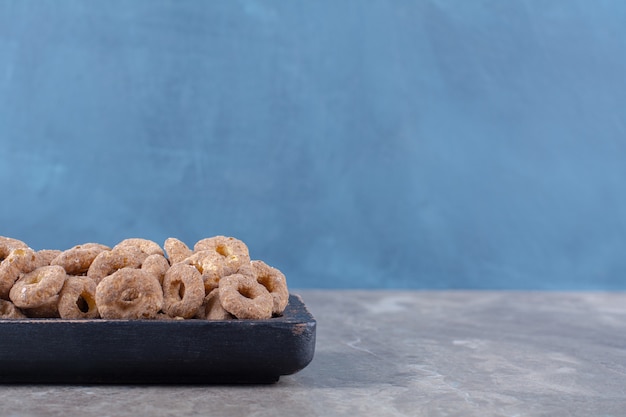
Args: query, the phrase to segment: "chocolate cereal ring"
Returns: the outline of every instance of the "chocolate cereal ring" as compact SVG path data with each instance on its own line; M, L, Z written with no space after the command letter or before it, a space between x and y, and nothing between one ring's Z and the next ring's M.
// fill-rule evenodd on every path
M68 319L93 319L99 317L98 309L96 303L95 295L96 291L96 284L91 278L80 276L69 276L66 280L59 294L58 305L58 311L61 318Z
M277 269L270 266L259 260L254 260L250 263L254 271L257 281L265 287L272 296L273 300L273 304L272 315L281 315L288 303L289 298L289 294L285 277L283 273Z
M182 261L192 255L193 252L185 243L178 239L170 237L164 243L164 248L171 265Z
M192 318L196 313L202 304L205 294L204 284L201 275L194 266L181 263L172 265L165 275L163 282L163 309L165 313L172 317Z
M235 317L223 308L220 302L219 297L219 289L215 289L204 298L202 305L198 310L196 314L195 318L209 320L228 320L235 319Z
M36 256L34 251L29 248L17 248L10 250L7 255L4 252L0 253L0 257L2 260L0 263L0 299L9 300L9 293L12 287L21 274L30 272L36 268ZM5 251L3 247L0 251Z
M62 253L62 250L44 249L45 250L40 250L35 253L36 257L35 264L37 268L43 266L49 266L52 260Z
M221 278L219 285L219 297L222 307L227 311L239 319L267 319L272 317L273 300L272 296L263 285L257 282L255 278L239 274L234 274Z
M120 247L115 246L112 250L100 252L93 261L87 272L87 276L94 280L98 284L104 278L123 268L139 268L143 262L147 258L147 254L138 247L131 245Z
M147 239L139 238L129 238L122 241L116 245L113 249L118 248L125 248L131 246L139 248L143 252L147 255L151 255L156 254L164 255L164 253L160 246L155 242Z
M129 268L122 268L110 275L103 278L96 288L96 301L101 317L105 319L154 319L163 306L163 293L161 287L156 279L148 273L139 269Z
M27 318L12 302L5 300L0 299L0 319L14 319Z
M50 264L62 266L69 275L82 275L86 274L95 258L102 252L110 250L107 246L95 243L85 243L87 244L77 245L63 252L51 261Z
M56 265L39 267L32 272L27 273L17 280L11 289L9 296L12 302L19 308L34 308L39 307L52 297L58 294L63 286L67 275L63 267Z
M146 257L141 266L141 269L149 273L156 278L160 282L158 283L162 285L165 274L170 267L168 260L162 255L158 254L154 254Z
M207 251L213 251L221 256L224 270L224 276L236 273L237 270L244 264L250 261L249 251L247 246L242 241L232 237L218 236L204 239L197 242L194 246L194 252Z

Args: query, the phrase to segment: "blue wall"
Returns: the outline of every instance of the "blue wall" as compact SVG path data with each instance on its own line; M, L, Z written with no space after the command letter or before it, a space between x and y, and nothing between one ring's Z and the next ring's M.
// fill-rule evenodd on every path
M172 235L191 243L200 238L218 234L235 235L248 243L253 255L284 270L292 287L507 288L626 288L626 1L523 0L319 1L1 1L0 13L0 234L20 238L35 248L63 248L91 240L112 245L130 235L161 241Z

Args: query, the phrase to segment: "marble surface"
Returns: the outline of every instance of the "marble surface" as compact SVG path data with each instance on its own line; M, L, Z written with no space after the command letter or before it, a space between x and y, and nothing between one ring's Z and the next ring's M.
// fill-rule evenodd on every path
M256 386L93 386L0 385L0 415L5 416L168 416L212 415L217 416L498 416L626 416L626 294L620 293L328 291L297 291L318 321L316 353L312 363L298 374L282 377L277 384Z

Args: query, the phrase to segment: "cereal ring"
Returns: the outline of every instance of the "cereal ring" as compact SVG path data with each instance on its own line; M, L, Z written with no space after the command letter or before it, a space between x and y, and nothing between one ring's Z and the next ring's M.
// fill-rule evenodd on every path
M273 304L272 315L281 315L288 303L289 298L289 294L285 277L283 273L277 269L270 266L259 260L255 260L250 263L255 273L256 280L265 287L272 296L273 300Z
M60 250L46 249L44 250L40 250L35 253L36 257L35 263L37 268L43 266L49 266L52 260L63 252Z
M45 301L41 306L33 308L23 310L26 316L32 318L59 318L58 304L59 296L55 294L54 296Z
M154 254L146 257L141 266L141 269L149 273L159 281L159 285L163 283L164 276L170 267L168 260L162 255L158 254Z
M239 268L236 273L239 274L249 276L255 278L256 278L256 274L255 270L250 262L244 264Z
M250 261L249 251L245 243L233 237L215 236L215 237L203 239L197 242L194 246L194 252L205 251L212 251L218 253L222 258L222 262L224 269L224 276L233 274L244 264Z
M260 284L252 277L239 274L234 274L225 277L220 280L219 287L219 297L222 307L227 311L239 319L267 319L272 317L273 300L272 296L263 285Z
M95 282L91 278L80 276L72 276L67 278L59 294L58 307L58 311L61 318L68 319L91 319L98 318L99 316L95 298L96 288Z
M10 252L14 249L21 248L28 248L27 244L19 240L7 237L0 236L0 258L6 258Z
M106 246L93 243L88 243L81 245L77 245L61 253L61 254L51 261L50 265L61 265L69 275L82 275L86 274L93 261L101 252L111 250Z
M108 246L103 244L92 242L88 242L90 243L85 243L81 245L84 248L95 248L100 249L103 251L107 250L111 250L112 249Z
M204 298L202 305L198 310L196 314L195 318L209 320L228 320L235 319L235 317L223 308L219 300L219 290L215 289Z
M156 320L166 320L170 321L175 320L185 320L184 318L180 317L172 317L163 312L159 312L156 317Z
M19 308L35 308L41 306L49 299L59 293L66 279L67 275L63 267L56 265L39 267L32 272L27 273L17 280L11 289L9 296L12 302Z
M163 311L172 317L192 318L196 313L202 304L205 294L204 284L201 275L194 266L181 263L178 263L169 268L163 281Z
M36 266L36 256L34 251L29 248L17 248L11 250L6 257L2 254L0 255L3 259L0 265L0 298L7 300L9 299L9 293L13 285L22 273L28 273L34 270Z
M129 245L124 247L118 247L108 251L101 252L93 261L87 272L87 276L94 280L98 284L103 278L112 274L118 270L128 267L131 268L139 268L144 260L147 258L147 254L135 246Z
M163 292L157 280L148 273L139 269L123 268L102 279L96 288L96 304L102 318L107 319L154 319L163 306Z
M0 319L14 319L27 318L14 304L9 301L0 299Z
M178 239L170 237L164 243L164 248L169 260L172 265L176 263L180 262L192 255L193 251L183 242Z
M164 255L162 248L155 242L147 239L139 238L130 238L122 241L116 245L113 249L118 248L125 248L131 246L139 248L142 252L148 255L159 254Z
M201 274L205 289L205 294L207 294L219 286L219 281L224 274L224 265L222 261L222 256L212 251L198 251L180 263L194 266Z

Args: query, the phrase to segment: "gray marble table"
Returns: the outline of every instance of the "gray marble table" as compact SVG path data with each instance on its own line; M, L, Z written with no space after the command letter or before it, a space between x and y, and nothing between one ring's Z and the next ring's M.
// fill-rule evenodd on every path
M483 416L626 416L626 293L484 292L332 291L297 291L318 321L316 353L313 362L298 374L282 377L277 384L256 386L93 386L9 385L0 386L0 416L180 416L203 415L226 416Z

